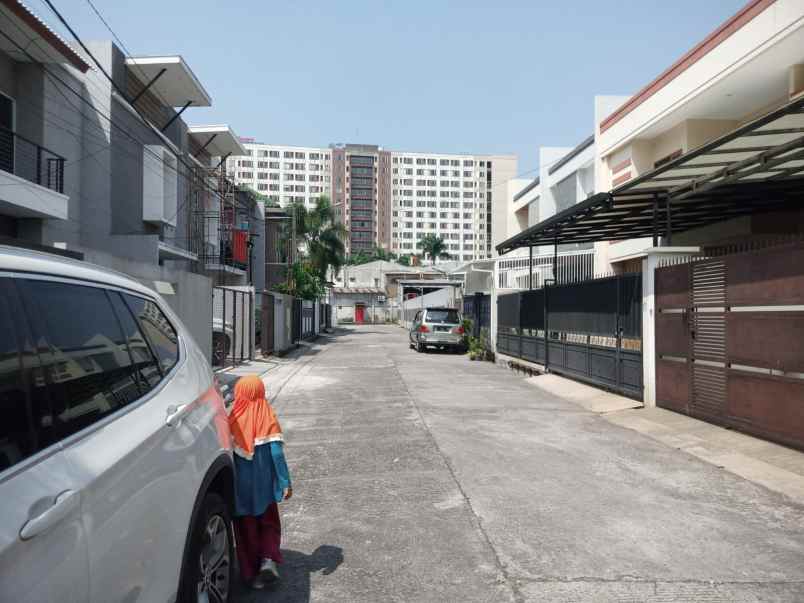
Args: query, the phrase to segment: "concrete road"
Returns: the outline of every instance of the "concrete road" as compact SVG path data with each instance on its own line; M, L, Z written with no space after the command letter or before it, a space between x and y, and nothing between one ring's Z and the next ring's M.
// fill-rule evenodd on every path
M294 479L295 499L282 505L285 560L282 583L264 592L239 591L236 601L720 601L804 601L804 509L784 497L631 430L614 425L560 397L541 393L504 368L445 353L418 354L407 347L406 333L397 327L363 326L340 332L282 373L267 379L288 441L286 450Z

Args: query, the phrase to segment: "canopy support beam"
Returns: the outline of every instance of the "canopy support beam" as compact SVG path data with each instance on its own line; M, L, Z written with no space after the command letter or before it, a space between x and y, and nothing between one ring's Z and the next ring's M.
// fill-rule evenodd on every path
M160 132L164 132L173 122L177 120L188 107L192 104L192 100L186 102L184 106L160 129Z
M133 106L140 97L147 92L152 85L167 71L167 68L162 68L144 87L144 88L137 93L135 97L131 100L130 104Z
M196 157L201 153L214 141L218 134L216 133L215 133L194 153L194 157Z

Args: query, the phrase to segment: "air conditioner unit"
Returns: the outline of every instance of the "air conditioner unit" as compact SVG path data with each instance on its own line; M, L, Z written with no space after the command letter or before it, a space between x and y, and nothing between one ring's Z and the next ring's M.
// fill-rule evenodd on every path
M178 169L176 156L162 145L143 145L143 190L142 195L143 221L176 226L176 222L178 203Z

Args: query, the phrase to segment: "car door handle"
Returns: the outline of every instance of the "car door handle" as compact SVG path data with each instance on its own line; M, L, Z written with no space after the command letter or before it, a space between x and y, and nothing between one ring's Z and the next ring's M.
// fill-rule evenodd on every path
M19 533L21 540L28 540L44 532L61 521L68 516L80 506L80 497L79 493L71 490L66 490L57 496L54 501L53 505L36 517L32 518L23 525Z
M165 421L168 426L174 427L179 424L184 416L189 411L191 404L184 404L182 405L170 405L166 412L166 419Z

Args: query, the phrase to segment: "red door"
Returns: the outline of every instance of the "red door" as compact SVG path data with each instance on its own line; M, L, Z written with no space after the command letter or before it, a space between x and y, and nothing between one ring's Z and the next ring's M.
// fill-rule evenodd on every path
M363 324L365 317L364 315L365 311L365 307L361 305L355 306L355 322L358 324Z

